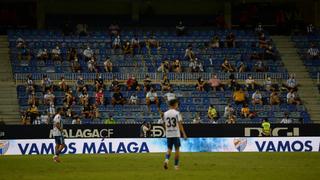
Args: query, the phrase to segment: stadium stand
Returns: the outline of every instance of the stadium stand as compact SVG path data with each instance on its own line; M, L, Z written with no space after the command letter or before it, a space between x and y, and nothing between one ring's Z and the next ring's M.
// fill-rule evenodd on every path
M100 31L91 31L88 36L65 36L59 31L37 30L23 30L9 31L8 36L12 69L17 85L17 94L21 111L25 112L30 107L28 101L29 95L27 89L26 81L29 74L36 83L34 89L35 97L39 99L38 111L42 114L51 108L43 103L43 91L39 83L46 74L55 84L54 89L56 107L65 107L65 92L58 87L58 83L61 77L65 78L76 100L66 108L76 116L83 116L83 106L80 105L75 83L79 76L83 76L89 95L89 104L93 105L95 101L95 91L94 80L97 73L88 71L87 63L82 53L88 45L93 49L97 62L97 70L101 75L107 87L104 92L105 103L96 107L100 113L97 117L83 118L82 123L102 123L111 114L118 123L140 123L144 121L157 122L160 118L160 114L156 106L151 106L151 112L148 112L145 102L146 95L143 90L136 92L139 100L139 105L111 105L111 98L114 92L108 89L115 76L121 83L120 90L124 97L129 99L134 91L128 91L123 82L127 80L130 75L134 75L141 85L145 76L149 75L155 88L158 92L158 97L163 97L165 92L161 92L161 80L164 73L156 71L163 61L172 61L179 58L182 66L182 73L171 72L167 74L175 93L181 104L180 109L187 122L191 123L197 111L203 123L211 122L207 116L208 106L214 104L219 114L218 123L225 123L227 118L223 116L226 105L230 103L235 110L237 118L237 123L260 123L262 117L267 117L273 122L278 122L287 114L298 123L302 118L305 124L311 122L308 114L304 105L286 104L286 90L280 86L287 80L289 75L279 56L272 59L266 59L265 50L260 48L257 34L251 31L237 30L232 30L236 38L235 47L231 48L224 47L226 37L230 31L224 30L192 29L184 36L176 36L174 29L149 28L140 30L131 28L121 30L121 41L130 40L135 36L141 41L151 37L160 42L161 48L154 47L149 48L144 44L139 50L135 50L134 55L124 55L122 50L112 48L113 38L108 33ZM208 81L215 73L226 85L232 73L239 82L239 87L246 89L245 93L248 98L249 109L255 114L252 118L241 118L241 111L242 105L236 104L232 99L234 89L226 86L225 91L214 92L210 90L200 92L196 90L195 85L198 78L202 77L204 81ZM270 92L263 88L263 82L269 75L278 87L281 101L280 105L269 105L269 98ZM244 82L251 75L260 86L256 87L262 92L263 105L252 105L251 97L255 90L247 89ZM41 48L49 51L58 45L60 46L62 61L54 61L50 58L45 61L37 60L36 55ZM184 56L186 48L191 44L194 54L202 64L204 72L189 72L189 60ZM237 72L231 73L222 71L220 66L223 62L226 57L235 68L241 60L246 66L246 72ZM76 48L81 69L81 73L75 73L72 69L72 62L68 61L69 48ZM258 60L252 60L252 55L260 55L266 68L263 72L257 72L256 65ZM220 38L221 48L212 49L208 47L211 38L216 35ZM105 58L110 58L113 64L113 71L108 73L103 71ZM19 38L23 39L28 47L24 50L16 46ZM163 98L160 98L161 102L160 109L165 110L167 106ZM73 118L65 120L70 124ZM267 39L271 38L266 33ZM25 52L25 57L20 56Z

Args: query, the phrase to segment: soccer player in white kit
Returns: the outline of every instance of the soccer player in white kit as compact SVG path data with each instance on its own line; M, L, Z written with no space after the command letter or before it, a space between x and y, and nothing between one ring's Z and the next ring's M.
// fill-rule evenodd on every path
M54 116L53 123L53 134L55 141L56 144L55 149L55 154L53 158L54 161L56 162L60 162L59 156L62 150L64 149L65 145L64 138L62 130L63 130L63 125L61 120L61 116L63 113L63 112L62 108L59 108L56 115Z
M187 138L187 137L182 124L182 119L181 115L179 111L177 111L178 105L179 105L178 100L174 99L174 100L169 101L169 110L165 112L162 121L165 127L166 133L167 143L167 147L168 149L165 157L164 166L165 169L168 169L168 165L171 154L174 145L175 151L175 157L174 166L177 171L179 168L179 161L180 145L181 147L180 138L182 133L183 138Z

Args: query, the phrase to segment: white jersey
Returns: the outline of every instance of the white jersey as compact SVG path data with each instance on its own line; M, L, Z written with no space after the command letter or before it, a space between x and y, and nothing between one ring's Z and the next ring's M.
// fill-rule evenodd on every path
M163 122L165 125L166 132L166 136L167 138L178 137L178 138L181 137L179 125L179 124L177 123L182 122L182 118L180 112L174 109L170 109L164 113Z
M56 114L53 120L53 136L62 136L62 133L56 126L57 123L61 123L60 124L61 129L63 127L61 119L61 115L60 114Z

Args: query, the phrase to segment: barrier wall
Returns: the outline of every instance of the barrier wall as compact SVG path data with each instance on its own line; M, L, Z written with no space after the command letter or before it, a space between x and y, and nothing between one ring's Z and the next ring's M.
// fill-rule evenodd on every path
M320 137L287 137L255 138L240 138L236 137L234 138L189 138L186 140L181 139L181 151L186 152L320 152ZM166 138L130 138L132 139L124 138L111 139L95 138L88 139L66 139L66 147L63 152L65 154L95 154L118 153L145 153L166 152ZM0 154L5 155L23 155L46 154L53 154L54 150L54 139L26 139L24 140L0 140Z

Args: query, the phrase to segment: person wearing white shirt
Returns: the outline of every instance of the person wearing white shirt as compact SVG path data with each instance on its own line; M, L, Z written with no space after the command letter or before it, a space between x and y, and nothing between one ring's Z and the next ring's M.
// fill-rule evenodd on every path
M307 52L309 57L309 58L313 59L317 59L319 56L319 49L314 45L316 44L312 44L310 48L309 48Z
M287 113L285 113L285 117L282 119L280 123L283 124L289 124L293 123L292 119L290 118L289 117Z
M121 40L119 35L115 38L114 39L112 44L112 48L115 49L122 47L121 46Z
M53 49L52 49L51 53L52 57L52 60L57 61L55 60L60 61L62 60L61 57L61 52L59 46L57 46Z
M86 61L88 61L93 57L93 53L94 54L92 49L88 46L87 47L83 52L83 56L84 55Z
M256 89L255 88L255 81L252 76L253 75L249 75L247 79L245 81L246 87L252 90Z
M133 93L130 98L129 101L130 105L131 104L137 105L138 103L138 98L136 94L137 93Z
M37 59L39 60L43 60L44 61L48 59L48 54L47 49L39 49L38 53L37 54Z
M176 93L175 95L172 88L169 93L168 91L165 95L164 93L164 98L166 101L168 105L170 101L173 100L177 99Z
M49 112L48 114L45 110L44 114L43 112L40 117L42 125L43 124L49 124Z
M156 92L153 88L147 93L146 98L146 103L148 107L148 111L150 112L150 108L151 104L153 104L157 105L159 111L160 109L158 97Z
M258 104L262 105L263 104L262 97L262 96L259 90L256 90L252 95L252 104L254 105Z
M231 115L233 114L234 110L232 106L230 105L232 104L229 104L225 107L224 112L224 117L227 118Z

